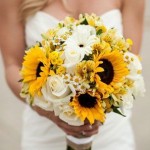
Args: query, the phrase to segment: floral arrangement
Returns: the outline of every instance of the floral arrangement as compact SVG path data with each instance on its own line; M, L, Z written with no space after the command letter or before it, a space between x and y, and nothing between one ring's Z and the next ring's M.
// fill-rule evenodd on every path
M117 34L117 30L113 28L107 30L100 17L93 14L92 15L84 14L85 15L80 15L78 20L67 16L64 21L60 22L55 28L49 29L46 33L42 34L43 40L37 43L26 51L21 71L22 81L22 88L21 95L27 98L27 101L32 105L36 105L46 110L54 111L55 115L59 116L64 121L71 125L78 126L84 124L86 118L92 125L96 119L97 120L104 124L106 117L106 113L111 112L115 112L122 115L121 108L127 108L131 107L135 96L144 93L143 79L141 73L142 67L138 57L130 52L132 44L132 41Z

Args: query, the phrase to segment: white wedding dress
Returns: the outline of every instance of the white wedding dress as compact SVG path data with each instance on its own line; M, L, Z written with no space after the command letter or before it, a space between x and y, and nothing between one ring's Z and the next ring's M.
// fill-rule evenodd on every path
M62 130L57 127L54 123L49 120L45 118L40 116L30 108L27 106L24 113L23 120L23 129L22 146L22 150L66 150L65 135ZM127 117L123 117L117 114L113 113L107 114L107 118L105 124L100 127L99 134L94 137L93 145L92 150L113 150L111 149L118 150L135 150L134 140L132 131L130 123L131 109L126 112ZM44 12L40 11L33 16L29 18L26 24L26 40L27 46L31 46L35 44L35 42L41 40L41 33L45 32L48 28L52 28L57 24L59 20L54 17ZM120 10L114 9L107 12L101 16L105 25L109 28L113 27L117 28L121 35L122 32L122 18Z

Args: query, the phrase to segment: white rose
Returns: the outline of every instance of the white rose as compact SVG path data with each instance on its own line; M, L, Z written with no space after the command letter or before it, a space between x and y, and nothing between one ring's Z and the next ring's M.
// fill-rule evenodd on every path
M52 102L47 101L43 96L39 97L40 96L35 96L34 98L33 105L35 105L47 111L53 111L53 106Z
M64 53L65 57L65 64L66 64L70 65L68 64L73 65L81 61L84 57L84 53L77 48L73 47L72 47L69 45L68 45L65 50L65 55Z
M72 74L74 74L76 64L80 62L84 57L84 54L80 51L77 49L73 49L68 46L69 47L66 47L64 55L65 59L64 67L66 68L67 73Z
M49 101L53 102L61 100L65 100L66 97L71 94L71 91L69 87L67 87L69 86L65 84L62 77L58 75L56 75L48 77L47 81L45 85L42 89L42 91L44 98L48 100Z
M61 103L61 106L60 104L56 104L55 107L54 111L56 116L57 115L58 115L60 119L69 124L70 125L76 126L80 126L84 124L84 122L79 119L76 115L72 107L70 107L68 103Z

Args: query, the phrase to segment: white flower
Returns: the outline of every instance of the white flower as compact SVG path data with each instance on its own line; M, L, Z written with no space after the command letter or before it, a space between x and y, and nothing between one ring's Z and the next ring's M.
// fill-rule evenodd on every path
M71 93L71 91L68 85L64 83L64 81L62 77L58 75L56 75L48 77L47 81L45 85L42 89L42 91L44 98L51 102L55 102L60 101L67 99L68 100L69 98L69 97L67 98L67 95L68 97Z
M73 94L74 97L76 95L76 91L83 93L85 93L87 89L91 88L90 87L89 83L85 81L79 77L74 75L74 76L69 75L71 74L67 74L63 76L63 79L65 83L67 83Z
M33 105L35 105L47 111L53 111L53 104L45 99L43 96L39 97L40 96L35 96L34 98Z
M138 57L139 56L137 56L134 54L130 52L126 52L125 54L125 58L129 58L128 59L130 62L128 66L128 67L130 71L130 74L126 77L132 80L136 80L136 77L137 79L139 75L138 72L142 70L142 66L140 61Z
M84 52L80 50L80 49L75 47L76 45L73 46L74 43L71 44L66 46L64 55L65 57L65 66L67 67L71 66L71 67L81 61L84 57Z
M71 67L78 63L79 62L83 59L85 55L88 55L92 53L92 47L91 49L92 44L96 41L96 32L94 28L88 25L80 25L76 27L72 35L66 40L65 45L64 55L65 59L65 66L67 67Z
M134 98L132 94L132 90L128 89L128 92L125 94L121 96L122 101L123 100L122 104L123 102L123 108L128 109L129 109L133 107L133 104Z
M142 75L139 75L134 82L133 87L133 95L136 96L144 96L146 90L145 89L144 79L143 79Z
M142 65L138 57L139 56L137 56L130 52L126 52L125 54L125 58L129 58L128 59L130 62L128 66L129 70L130 70L130 74L126 77L129 79L134 81L133 87L132 90L134 96L144 96L145 90L145 86L143 78L140 72L142 71Z
M70 107L68 103L62 102L59 103L55 103L54 110L56 116L59 116L59 118L70 125L77 126L83 125L85 123L81 121L76 115L72 107Z

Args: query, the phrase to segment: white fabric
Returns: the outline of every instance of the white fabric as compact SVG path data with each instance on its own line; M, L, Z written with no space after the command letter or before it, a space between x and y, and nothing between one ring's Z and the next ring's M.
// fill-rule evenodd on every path
M65 134L57 126L47 119L38 115L37 113L33 111L27 106L23 117L23 129L22 146L22 150L64 150L66 149L65 142ZM123 117L117 114L113 113L107 114L107 118L105 124L102 126L100 128L99 134L94 137L93 145L93 149L92 150L133 150L135 149L133 135L131 127L130 122L131 111L129 109L126 113L127 117ZM55 18L43 12L39 11L33 16L29 18L26 24L26 40L27 46L31 46L31 45L35 44L36 41L40 41L41 39L40 33L47 31L47 29L53 27L58 23L58 19ZM113 27L117 28L119 31L121 35L122 31L122 19L120 11L118 9L114 9L110 11L109 11L101 16L105 25L110 28Z
M66 138L74 143L79 145L82 144L86 144L92 142L94 138L94 136L83 138L77 138L73 136L67 135Z

